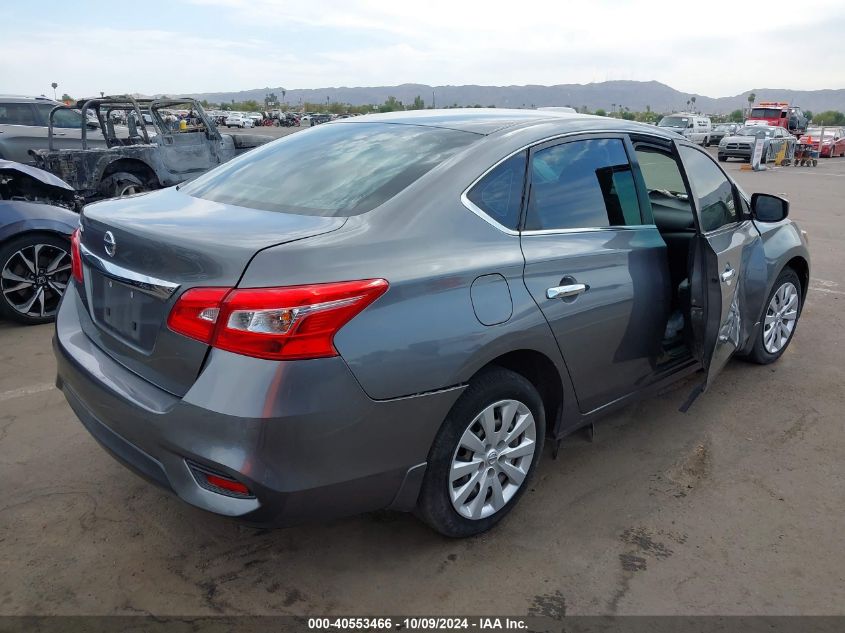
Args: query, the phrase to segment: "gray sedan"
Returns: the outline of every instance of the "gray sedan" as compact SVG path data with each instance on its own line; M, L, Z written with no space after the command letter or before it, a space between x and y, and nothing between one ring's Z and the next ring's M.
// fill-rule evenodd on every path
M750 162L752 157L755 144L758 139L762 139L764 143L763 152L763 162L775 161L779 153L786 147L786 159L792 155L796 141L795 137L785 129L780 127L760 125L742 127L733 135L726 136L719 142L718 151L718 157L720 161L725 161L729 158L740 158Z
M699 377L693 396L707 389L732 355L770 364L783 354L795 333L808 285L810 265L805 236L787 217L789 202L766 194L746 196L703 149L652 126L581 115L501 110L437 110L358 117L333 122L269 143L177 188L87 206L73 241L73 278L58 314L54 343L61 389L84 426L109 451L138 473L201 509L258 523L280 525L385 508L414 512L443 535L468 536L489 529L508 513L528 487L547 442L552 445L605 414L693 373Z

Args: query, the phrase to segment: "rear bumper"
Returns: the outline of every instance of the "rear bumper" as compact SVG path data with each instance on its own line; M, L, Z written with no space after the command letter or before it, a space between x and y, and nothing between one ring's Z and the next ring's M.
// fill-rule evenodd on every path
M462 390L458 388L379 402L367 397L341 358L288 362L272 362L212 350L199 378L183 398L178 398L135 375L104 353L81 331L80 320L88 317L73 287L69 288L58 315L54 347L58 366L57 383L84 426L109 453L141 476L175 493L186 502L212 512L264 525L286 525L391 507L402 511L414 508L430 445L443 419ZM200 486L188 465L189 461L234 478L246 485L255 496L247 498L228 497Z

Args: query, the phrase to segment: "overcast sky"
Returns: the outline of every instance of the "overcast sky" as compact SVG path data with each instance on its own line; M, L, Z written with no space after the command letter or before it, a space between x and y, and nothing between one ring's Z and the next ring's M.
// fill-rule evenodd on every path
M178 93L224 91L281 86L289 88L390 85L402 83L502 85L584 83L612 80L658 80L682 91L717 97L737 94L750 88L845 89L845 0L767 0L755 3L717 0L690 2L599 0L566 1L360 0L145 0L138 2L44 0L37 2L15 2L13 11L6 5L0 25L0 93L52 95L51 82L59 83L59 91L78 97L99 93Z

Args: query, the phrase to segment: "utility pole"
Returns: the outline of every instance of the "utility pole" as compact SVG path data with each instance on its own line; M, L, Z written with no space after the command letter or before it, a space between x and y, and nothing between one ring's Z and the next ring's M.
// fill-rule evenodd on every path
M436 109L435 90L433 87L432 92L432 109Z

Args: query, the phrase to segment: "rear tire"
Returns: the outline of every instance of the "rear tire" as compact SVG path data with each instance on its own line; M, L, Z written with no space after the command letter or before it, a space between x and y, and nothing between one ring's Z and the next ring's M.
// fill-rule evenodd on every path
M102 180L99 189L101 194L108 198L113 198L122 197L144 192L150 189L139 178L132 174L125 172L118 172L108 176Z
M503 368L493 367L474 377L448 414L430 449L427 468L415 513L433 529L448 537L466 537L479 534L493 527L513 508L529 485L542 453L546 426L543 402L535 387L524 376Z
M747 359L758 364L769 364L779 359L786 350L794 335L801 312L802 304L802 288L799 276L792 268L785 268L780 274L774 283L773 288L766 300L761 318L761 325L754 346L748 355ZM794 306L785 305L781 297L787 297L786 303L794 303ZM790 319L790 313L794 308L794 316Z

